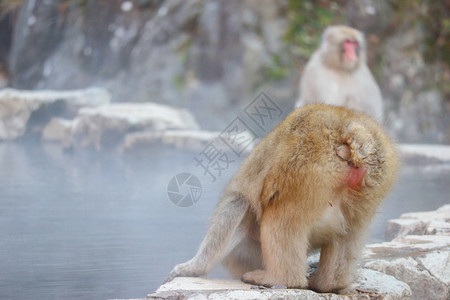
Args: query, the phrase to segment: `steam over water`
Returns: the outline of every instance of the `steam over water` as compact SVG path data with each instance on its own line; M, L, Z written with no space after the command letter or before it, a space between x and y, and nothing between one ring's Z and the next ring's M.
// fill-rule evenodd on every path
M240 164L238 160L213 183L197 166L193 158L195 154L178 151L164 151L138 157L126 155L85 152L64 153L59 148L46 145L32 145L0 144L0 299L95 299L143 297L157 288L174 265L190 258L195 252L205 233L208 219L212 212L222 189ZM433 210L449 202L450 188L450 168L405 167L395 189L386 201L373 223L368 242L383 241L386 221L405 212ZM175 174L189 172L198 176L202 185L201 197L195 205L186 208L178 207L168 199L167 186Z

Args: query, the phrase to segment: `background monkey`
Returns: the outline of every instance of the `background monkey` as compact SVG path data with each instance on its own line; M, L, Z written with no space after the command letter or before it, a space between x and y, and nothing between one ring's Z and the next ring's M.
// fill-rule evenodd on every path
M246 282L267 286L281 285L300 288L308 287L320 291L333 291L346 287L351 281L351 275L364 243L365 232L376 209L393 184L397 170L397 159L393 145L377 123L363 113L346 108L317 104L312 104L295 110L277 127L255 147L225 189L215 211L207 234L194 258L185 263L177 265L170 274L168 280L176 276L198 276L206 274L221 260L234 276ZM307 251L321 247L319 269L307 280Z
M300 97L296 104L296 108L311 103L321 103L344 106L367 113L378 121L382 121L383 117L383 106L381 93L366 63L366 45L363 33L350 27L344 26L330 26L324 31L320 47L314 53L304 69L300 83Z

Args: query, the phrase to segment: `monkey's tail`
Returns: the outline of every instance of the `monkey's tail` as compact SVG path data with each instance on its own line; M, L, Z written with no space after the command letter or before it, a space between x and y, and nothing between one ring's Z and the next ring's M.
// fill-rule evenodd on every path
M238 230L238 228L244 218L249 207L249 202L243 194L232 195L224 196L216 208L209 228L205 238L200 246L196 256L197 257L205 262L205 274L207 273L224 257L244 238L245 234L242 230Z
M196 254L192 259L185 263L177 265L168 276L166 282L171 280L175 277L182 276L201 276L206 274L242 240L246 233L242 230L237 230L249 208L249 203L245 196L238 194L231 194L229 195L224 195L217 206L207 233Z

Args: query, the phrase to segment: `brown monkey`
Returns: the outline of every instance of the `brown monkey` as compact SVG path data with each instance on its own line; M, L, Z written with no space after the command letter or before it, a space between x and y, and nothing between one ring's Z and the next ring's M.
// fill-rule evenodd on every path
M311 103L323 103L333 105L346 106L367 113L378 121L382 121L383 115L383 108L382 97L379 88L370 71L366 63L366 45L363 33L350 27L344 26L330 26L324 32L320 46L314 53L304 69L300 83L300 97L296 104L296 108Z
M397 159L393 145L378 124L365 114L347 108L316 104L312 104L296 110L256 146L225 189L212 218L209 230L196 255L190 261L176 266L170 274L168 280L176 276L198 276L206 274L221 260L235 277L241 277L244 282L267 286L282 285L289 287L310 288L321 291L333 291L346 287L351 281L352 271L361 252L367 227L378 206L394 182L397 170ZM321 248L319 269L307 281L307 251Z

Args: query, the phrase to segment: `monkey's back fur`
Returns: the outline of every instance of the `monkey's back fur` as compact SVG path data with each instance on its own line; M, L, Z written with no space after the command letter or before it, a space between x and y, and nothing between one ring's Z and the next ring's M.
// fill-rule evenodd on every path
M170 276L197 276L207 273L220 259L236 277L242 277L243 281L267 286L284 285L291 287L308 287L321 291L330 291L346 287L350 283L352 272L363 246L365 232L378 206L391 188L397 174L397 159L394 147L378 123L362 113L350 109L319 104L312 104L295 110L276 128L255 147L225 189L212 219L210 228L196 256L186 263L176 266ZM318 270L308 280L306 259L308 250L321 247L321 256Z
M339 206L350 206L346 211L351 221L358 211L372 212L390 189L397 172L397 159L394 146L378 124L363 113L342 107L317 104L294 110L284 121L259 143L247 158L231 181L225 192L235 192L243 194L248 200L259 221L265 209L280 202L293 202L299 212L303 209L321 210L333 206L337 195L349 198ZM351 165L358 167L367 167L367 173L359 189L347 189L344 182ZM351 148L351 158L347 162L337 155L338 147L351 144L362 147L358 149ZM352 203L355 198L357 202L356 208ZM367 198L365 202L360 201L361 197Z

